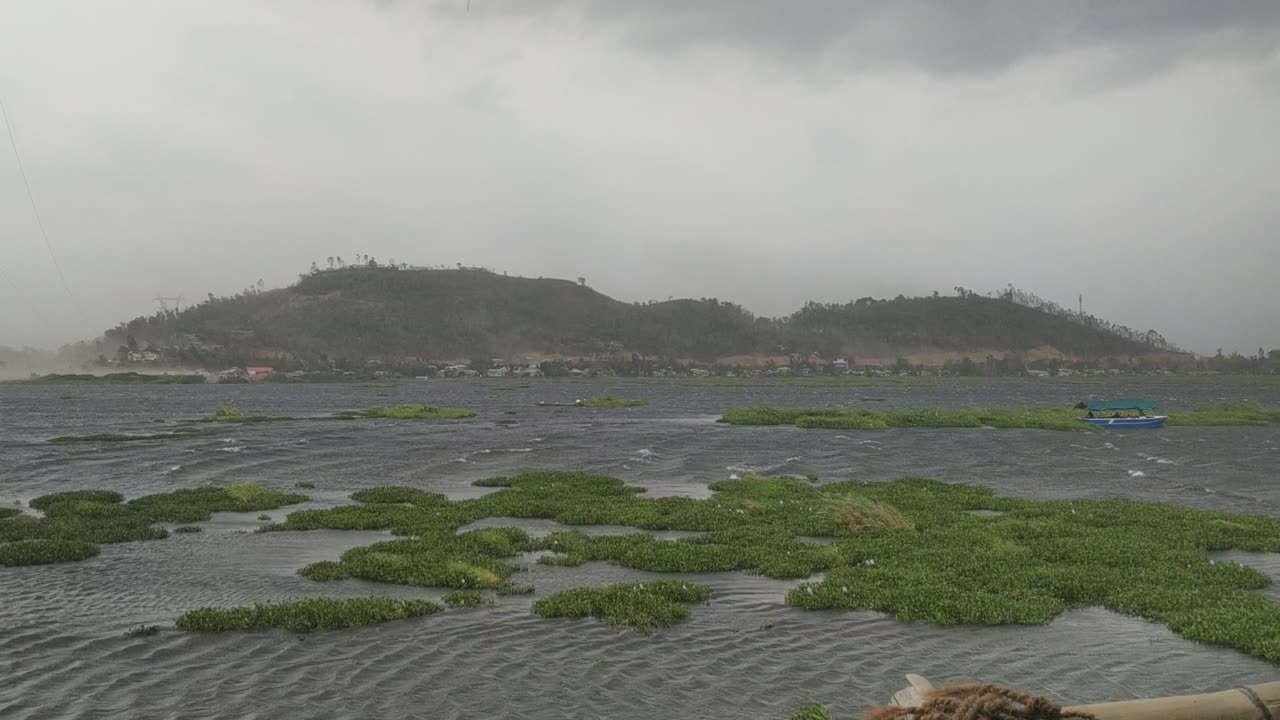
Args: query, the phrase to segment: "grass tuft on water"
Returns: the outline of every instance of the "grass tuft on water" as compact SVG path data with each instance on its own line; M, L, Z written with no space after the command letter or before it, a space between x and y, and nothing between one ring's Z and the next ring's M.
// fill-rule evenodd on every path
M620 398L607 395L588 399L580 399L575 401L576 406L587 408L620 408L639 407L648 405L647 401L641 400Z
M345 411L333 414L335 419L463 419L476 416L476 412L468 409L430 406L421 404L404 404L395 406L381 406L360 410Z
M835 497L821 510L826 514L838 525L856 534L871 530L914 530L914 524L893 506L858 495L844 495Z
M54 539L34 539L12 542L0 542L0 566L21 566L40 565L83 560L96 556L99 552L97 546L91 543L78 541Z
M301 633L379 623L433 614L443 609L439 604L421 600L401 600L382 597L368 597L348 599L316 598L276 603L263 603L248 607L226 608L201 608L188 611L177 619L177 627L182 630L196 632L257 631L279 628Z
M813 704L801 708L794 713L789 720L833 720L829 711L824 705L818 704Z
M533 612L547 618L567 617L571 618L592 617L606 619L616 625L626 625L648 633L688 617L689 611L688 604L707 601L711 596L711 589L707 586L675 581L650 581L652 582L621 583L599 588L577 588L557 593L534 603Z
M479 591L467 590L459 590L448 594L443 597L442 601L446 606L454 608L460 608L464 607L469 608L493 604L492 600Z
M131 628L125 633L126 637L143 637L152 636L158 634L161 630L160 625L147 625L143 624Z

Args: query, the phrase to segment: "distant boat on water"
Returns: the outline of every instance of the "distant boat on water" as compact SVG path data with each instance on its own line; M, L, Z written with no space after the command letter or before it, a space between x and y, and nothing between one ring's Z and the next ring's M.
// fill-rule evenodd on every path
M1167 422L1168 416L1149 414L1157 407L1153 401L1146 399L1123 399L1106 401L1089 401L1078 404L1075 408L1087 410L1087 414L1077 419L1083 422L1100 427L1112 429L1135 428L1160 428Z

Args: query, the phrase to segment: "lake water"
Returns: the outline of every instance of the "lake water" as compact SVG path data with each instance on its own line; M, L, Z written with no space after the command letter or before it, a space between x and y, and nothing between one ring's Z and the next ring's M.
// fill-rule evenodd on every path
M172 629L173 618L188 608L317 596L441 597L443 591L350 581L322 584L298 577L297 568L386 537L376 532L255 533L257 513L217 515L201 534L106 546L94 560L46 567L0 568L0 718L388 718L784 718L803 703L825 701L840 718L886 701L912 671L942 683L980 678L1074 703L1209 690L1277 679L1277 667L1230 650L1188 642L1157 625L1095 609L1072 611L1044 627L943 627L901 623L873 612L811 612L785 607L783 597L793 584L739 573L694 576L714 587L713 602L693 609L690 620L648 636L593 621L550 621L530 614L532 599L570 587L658 576L595 562L573 569L531 565L521 580L537 587L536 595L500 598L496 608L450 611L424 619L301 636L285 633L194 635ZM723 426L713 421L723 409L742 404L912 406L1072 404L1083 398L1142 394L1169 410L1242 398L1280 405L1280 388L1237 382L1160 382L1141 388L1028 380L838 387L725 387L613 382L430 381L392 386L0 386L0 505L62 490L105 487L131 496L211 483L255 482L286 489L301 481L315 483L309 508L339 504L360 487L407 484L459 498L479 495L475 479L540 468L606 472L658 495L706 496L709 482L748 472L878 480L916 474L1033 498L1127 498L1280 516L1280 428L1189 428L1085 434L1040 431L900 430L870 433ZM229 403L250 413L307 415L404 401L474 408L480 416L461 422L299 422L213 427L214 437L162 442L53 445L48 438L69 433L157 431ZM535 407L608 393L650 401L648 407L620 410ZM1277 555L1232 555L1274 577L1280 573ZM143 622L165 626L159 636L128 638L124 631ZM531 521L525 527L543 533L553 524ZM296 506L267 513L279 520Z

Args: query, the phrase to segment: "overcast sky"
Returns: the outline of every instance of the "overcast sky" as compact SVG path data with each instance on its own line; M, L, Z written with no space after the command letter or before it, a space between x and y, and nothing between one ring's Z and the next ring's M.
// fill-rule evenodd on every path
M364 253L416 264L476 264L531 276L577 277L621 300L716 295L761 314L786 314L803 303L1015 284L1070 305L1083 292L1086 310L1204 352L1280 345L1280 2L1219 0L1033 1L497 0L369 1L0 0L0 92L68 294L42 239L6 137L0 148L0 345L53 344L86 337L155 307L154 295L230 294L262 278L269 287L289 283L314 260Z

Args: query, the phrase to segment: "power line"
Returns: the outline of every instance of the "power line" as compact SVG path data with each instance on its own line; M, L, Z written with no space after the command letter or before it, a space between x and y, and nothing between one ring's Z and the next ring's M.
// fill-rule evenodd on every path
M2 99L0 99L0 117L3 117L11 147L40 233L50 257L59 277L61 284L71 301L74 308L82 321L86 318L75 295L71 290L53 248L37 206L18 148L11 124L8 118Z

